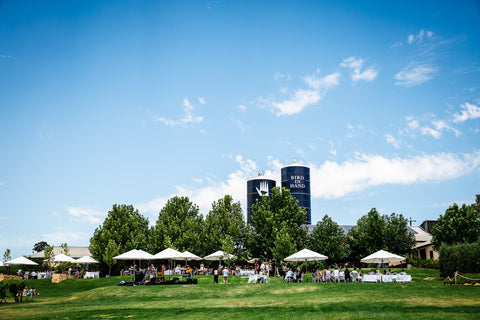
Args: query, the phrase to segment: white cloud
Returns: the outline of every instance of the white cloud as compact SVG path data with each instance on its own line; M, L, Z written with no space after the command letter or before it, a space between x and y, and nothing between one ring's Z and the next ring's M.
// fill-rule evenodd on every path
M429 127L426 126L421 128L421 133L424 135L430 135L436 139L439 139L441 135L441 131L433 129Z
M240 129L240 131L244 132L245 130L245 126L243 122L241 120L237 119L231 118L231 120L238 129Z
M457 155L450 153L440 153L429 155L425 155L403 159L399 158L388 158L378 155L359 155L357 159L348 160L342 163L328 161L318 166L311 166L312 197L330 199L337 198L372 187L389 184L404 184L423 183L453 179L479 170L480 164L480 150L470 154Z
M410 34L407 38L407 42L410 44L416 43L420 43L424 40L425 36L426 35L428 39L432 38L434 34L433 32L428 30L426 31L423 29L421 29L417 35Z
M4 182L0 182L0 186L4 186L6 184Z
M283 79L288 81L291 80L291 75L288 74L286 75L279 72L277 72L274 76L274 80L277 81Z
M194 109L193 105L189 102L187 98L184 98L183 102L184 112L184 117L178 120L174 120L161 117L155 117L155 121L161 122L169 126L184 126L184 127L188 126L192 124L197 124L202 122L203 121L203 117L199 116L195 116L193 113Z
M354 70L351 76L353 81L365 80L366 81L373 81L377 77L378 73L374 70L373 66L371 66L362 71L363 65L365 61L364 59L358 58L352 56L348 58L344 59L340 66Z
M315 74L303 77L303 81L309 87L306 89L297 89L289 99L279 102L267 102L276 112L276 116L287 115L291 115L299 113L305 108L320 101L329 90L339 84L340 73L336 72L323 77L319 77Z
M480 168L480 150L469 154L440 153L406 158L389 158L379 155L358 154L355 158L343 162L327 161L319 165L310 164L311 174L311 192L313 198L328 199L341 198L372 187L391 184L398 184L405 185L417 183L424 183L454 179L474 172L478 172ZM188 196L192 202L198 205L202 214L206 214L211 208L212 203L227 194L232 195L235 201L240 201L245 213L246 203L246 184L247 180L258 175L259 169L255 162L249 159L244 159L241 155L237 155L234 160L240 168L229 174L226 179L206 178L206 186L191 186L187 187L175 186L175 192L167 197L160 197L145 203L134 205L141 213L149 213L155 217L173 195ZM264 173L266 177L277 181L281 169L284 165L277 159L269 156L268 161L269 170Z
M97 209L88 207L67 207L67 212L71 215L75 217L80 221L89 223L90 224L99 224L103 221L107 214L107 212L102 210Z
M244 105L239 105L238 108L239 109L243 112L246 111L247 107Z
M200 97L198 97L198 100L200 104L204 105L205 103L205 102L204 98Z
M387 142L391 144L396 148L398 149L400 146L400 142L396 138L389 134L386 134L385 137Z
M463 110L459 113L455 114L452 121L455 123L463 122L469 120L480 118L480 107L478 107L474 105L469 103L466 103L460 106Z
M395 75L395 79L397 80L396 84L409 87L418 85L432 79L434 75L436 75L438 70L430 64L411 63L405 67L405 68Z

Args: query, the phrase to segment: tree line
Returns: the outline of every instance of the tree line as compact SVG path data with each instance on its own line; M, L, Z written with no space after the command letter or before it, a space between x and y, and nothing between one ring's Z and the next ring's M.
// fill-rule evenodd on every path
M239 202L235 202L229 194L213 203L208 213L204 217L200 212L198 206L190 201L188 197L175 196L171 198L161 210L154 225L150 227L148 219L144 217L131 205L113 205L103 223L95 230L90 242L90 250L93 256L105 266L113 264L113 256L134 249L141 249L154 254L168 247L183 251L187 250L200 256L204 256L218 250L234 254L240 262L252 258L279 261L299 250L306 247L328 256L327 263L338 262L346 262L357 263L363 257L381 249L389 250L397 254L407 254L415 243L415 237L407 230L407 219L400 214L380 215L375 208L359 219L356 225L346 232L326 214L309 233L308 226L304 225L306 214L288 189L272 188L270 195L255 203L252 208L251 224L247 225Z

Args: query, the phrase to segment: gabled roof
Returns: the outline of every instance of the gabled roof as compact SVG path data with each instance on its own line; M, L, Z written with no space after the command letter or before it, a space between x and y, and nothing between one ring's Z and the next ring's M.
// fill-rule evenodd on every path
M90 252L88 247L70 246L68 246L68 255L73 258L77 259L84 256L93 256ZM53 254L56 255L63 253L63 248L60 246L54 246L53 249ZM44 250L39 252L38 252L30 256L30 258L44 258Z
M432 235L429 233L423 230L421 227L417 226L409 226L408 228L413 231L415 238L417 242L428 242L432 240Z

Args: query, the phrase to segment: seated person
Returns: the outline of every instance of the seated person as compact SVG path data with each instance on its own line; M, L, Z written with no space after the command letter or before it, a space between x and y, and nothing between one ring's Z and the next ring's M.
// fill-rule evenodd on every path
M324 272L324 281L326 282L330 282L331 280L331 273L328 267Z
M407 274L404 270L403 268L400 273L400 275L407 275Z
M372 268L369 273L369 275L375 275L375 272Z
M296 273L295 271L296 281L299 282L303 282L303 275L300 268L297 268Z
M351 280L351 274L348 268L346 268L345 271L345 280L346 282L350 282Z
M317 282L321 282L323 281L323 277L322 273L320 269L317 269L316 272L316 280Z
M337 282L339 281L339 270L335 267L334 271L333 269L332 277L332 281Z
M289 268L285 276L284 281L288 282L295 281L296 279L295 275L291 269L292 268Z
M364 274L361 268L360 268L358 272L359 281L360 280L362 279Z
M345 282L346 278L345 280L345 273L343 269L340 269L338 279L339 282Z
M355 282L357 281L357 277L359 276L359 272L357 271L355 267L354 267L353 271L350 273L352 281Z

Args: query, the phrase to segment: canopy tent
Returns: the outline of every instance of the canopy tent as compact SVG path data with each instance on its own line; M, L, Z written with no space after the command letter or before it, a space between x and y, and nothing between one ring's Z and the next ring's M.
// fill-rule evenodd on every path
M361 262L366 263L383 263L381 264L387 263L404 261L406 258L389 252L384 250L380 250L376 252L362 259L361 258Z
M284 261L292 262L305 261L315 261L324 260L328 259L328 256L326 256L308 249L303 249L285 258Z
M219 260L221 266L221 260L229 260L235 258L235 256L231 254L229 254L223 251L219 250L203 258L205 260Z
M4 264L1 260L0 262L0 267L3 267L4 265Z
M152 259L157 260L183 260L182 257L182 253L174 249L170 248L167 248L163 250L154 255L153 255Z
M312 261L316 261L325 260L329 257L321 254L305 248L285 258L284 261L293 262L297 262L306 261L304 262ZM305 270L305 274L309 273L308 272L307 265L306 263Z
M64 254L59 254L53 257L55 258L51 261L54 262L75 262L75 259L71 258L71 257ZM46 261L48 260L43 260Z
M84 256L75 260L76 263L87 264L94 264L99 263L98 261L89 256Z
M180 260L190 261L191 260L203 260L202 258L188 251L184 251L182 254L182 258Z
M38 265L37 263L26 258L22 256L15 259L11 260L7 262L5 262L5 265Z
M142 250L133 249L125 253L113 257L113 259L122 260L149 260L153 259L153 255L149 253Z

